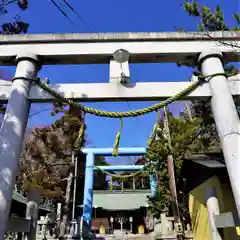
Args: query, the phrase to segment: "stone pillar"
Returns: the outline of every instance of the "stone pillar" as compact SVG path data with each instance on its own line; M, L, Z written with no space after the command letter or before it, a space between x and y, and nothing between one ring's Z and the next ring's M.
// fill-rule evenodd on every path
M22 55L18 55L16 59L17 63L15 78L19 78L13 81L12 86L12 90L8 102L8 104L2 125L0 131L0 205L0 239L4 239L3 238L7 223L9 214L15 180L19 170L20 155L22 151L24 134L27 122L30 105L28 100L28 96L31 84L31 80L21 79L22 78L35 78L40 67L37 56L33 54L26 54Z
M62 209L62 204L61 203L57 203L57 208L56 219L59 223L61 221Z
M131 215L129 218L130 226L130 230L132 234L133 232L133 217Z
M79 226L80 240L83 240L83 217L81 217L80 220Z
M164 237L169 234L168 227L168 222L166 218L166 214L162 213L160 216L161 222L161 235Z
M207 204L208 213L208 217L210 229L212 237L212 240L222 240L222 239L215 225L215 216L220 214L219 206L218 201L216 195L216 189L214 188L208 188L205 190L206 206Z
M120 217L119 221L120 225L120 229L122 233L123 231L123 217Z
M86 158L85 179L84 190L83 211L83 220L87 222L90 226L91 228L92 215L93 197L93 187L94 169L94 153L90 152L88 152Z
M33 189L29 191L28 195L28 199L26 211L26 217L27 219L31 219L31 227L30 232L26 234L26 240L35 240L36 238L37 229L38 213L40 201L40 189Z
M114 224L114 218L112 216L110 217L111 227L112 233L110 234L114 234L114 227L113 222Z
M209 84L212 95L211 102L212 110L221 144L232 188L239 217L240 215L240 158L240 150L239 146L240 140L240 123L236 107L234 103L233 98L229 89L228 84L228 79L224 76L216 76L209 79ZM204 52L199 56L199 63L201 67L201 71L203 75L207 75L219 73L224 73L224 70L222 62L222 53L216 50Z
M134 192L136 189L135 183L135 179L134 175L132 179L133 183L133 187L132 188Z
M76 156L75 157L74 153L72 153L72 159L74 166L74 182L73 197L72 212L72 220L76 219L75 216L76 203L76 199L77 183L78 167L78 160Z

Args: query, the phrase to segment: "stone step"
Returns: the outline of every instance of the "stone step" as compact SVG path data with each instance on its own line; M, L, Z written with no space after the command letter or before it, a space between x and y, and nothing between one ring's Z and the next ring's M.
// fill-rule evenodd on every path
M98 240L154 240L154 237L152 235L138 234L134 235L130 234L132 235L128 234L130 235L119 235L103 236L99 236L95 239Z

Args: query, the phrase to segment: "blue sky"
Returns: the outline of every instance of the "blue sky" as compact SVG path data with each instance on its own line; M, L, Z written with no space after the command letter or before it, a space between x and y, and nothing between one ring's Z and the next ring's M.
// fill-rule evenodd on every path
M175 31L175 27L179 28L184 27L185 30L192 31L196 30L198 22L193 18L188 16L180 5L184 0L170 0L166 1L154 0L86 0L82 1L68 0L75 9L94 32L144 32ZM50 0L29 0L29 8L25 11L21 11L13 4L8 7L9 14L5 16L0 16L1 23L12 17L18 12L23 20L30 23L29 33L56 33L91 32L67 7L62 0L55 0L66 12L75 24L67 20L51 2ZM51 83L84 82L108 82L109 74L109 65L69 65L67 66L43 66L39 77L49 77ZM132 81L182 81L187 80L191 74L190 69L184 68L177 68L175 64L136 64L130 66ZM142 117L134 118L125 120L121 137L120 147L141 147L145 146L153 125L156 119L156 113ZM116 133L119 127L119 121L87 115L87 132L90 146L99 147L112 147ZM239 0L200 0L199 3L205 3L212 7L218 4L223 8L225 15L226 22L231 25L233 24L232 13L240 11ZM124 111L132 109L145 107L153 103L122 102L124 103L93 103L85 104L93 107L110 111ZM46 111L34 116L29 119L28 127L31 128L35 126L50 124L55 119L49 116L49 111ZM32 105L32 111L34 112L44 108L50 108L50 105ZM176 113L183 108L183 104L174 104L170 108ZM14 68L10 67L6 68L10 75L14 73Z

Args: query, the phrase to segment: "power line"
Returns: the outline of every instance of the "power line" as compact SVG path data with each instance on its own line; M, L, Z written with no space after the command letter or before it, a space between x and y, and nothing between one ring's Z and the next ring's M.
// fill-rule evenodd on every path
M54 0L50 0L54 5L64 16L64 17L68 19L68 21L70 21L73 25L77 26L76 25L69 17L58 5Z
M75 14L78 18L88 29L89 30L92 32L93 32L93 30L81 16L72 6L72 5L65 0L63 0L65 4L69 7L72 12L75 13Z
M43 109L42 109L38 111L32 112L34 113L29 114L29 118L33 118L32 117L41 113L47 111L51 110L53 108L45 108Z
M93 32L93 30L81 16L72 6L72 5L65 0L63 0L64 2L68 7L78 18L85 26L86 28L92 32ZM54 5L64 16L65 17L74 25L76 25L67 14L67 13L63 11L60 7L54 0L50 0ZM8 0L10 1L0 3L0 7L6 6L13 3L20 1L18 0Z
M91 28L84 20L80 15L72 6L72 5L65 0L63 0L64 2L68 7L78 18L90 31L94 31ZM54 1L56 0L50 0L54 5L62 14L66 18L74 25L76 26L76 23L72 21L72 20L64 10L62 10L62 8Z

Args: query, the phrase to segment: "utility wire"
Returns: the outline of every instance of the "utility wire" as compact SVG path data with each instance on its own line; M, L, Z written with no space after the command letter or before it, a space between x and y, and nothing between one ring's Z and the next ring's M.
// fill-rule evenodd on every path
M38 111L35 111L30 114L29 113L29 118L33 118L32 117L41 113L47 111L51 110L53 108L45 108Z
M55 8L56 6L57 8L64 16L66 18L74 25L76 26L76 25L69 17L59 6L54 0L49 0L54 4Z
M72 5L65 0L63 0L64 2L73 13L75 13L75 14L78 18L87 28L89 30L92 32L93 32L93 30L81 16L72 6ZM74 25L76 25L69 17L60 7L54 0L50 0L59 11ZM0 7L2 7L16 2L19 0L8 0L10 1L0 3Z
M65 0L63 0L65 4L69 7L72 12L75 13L75 14L78 18L86 27L86 28L92 32L95 32L93 30L81 16L72 6L72 5Z

